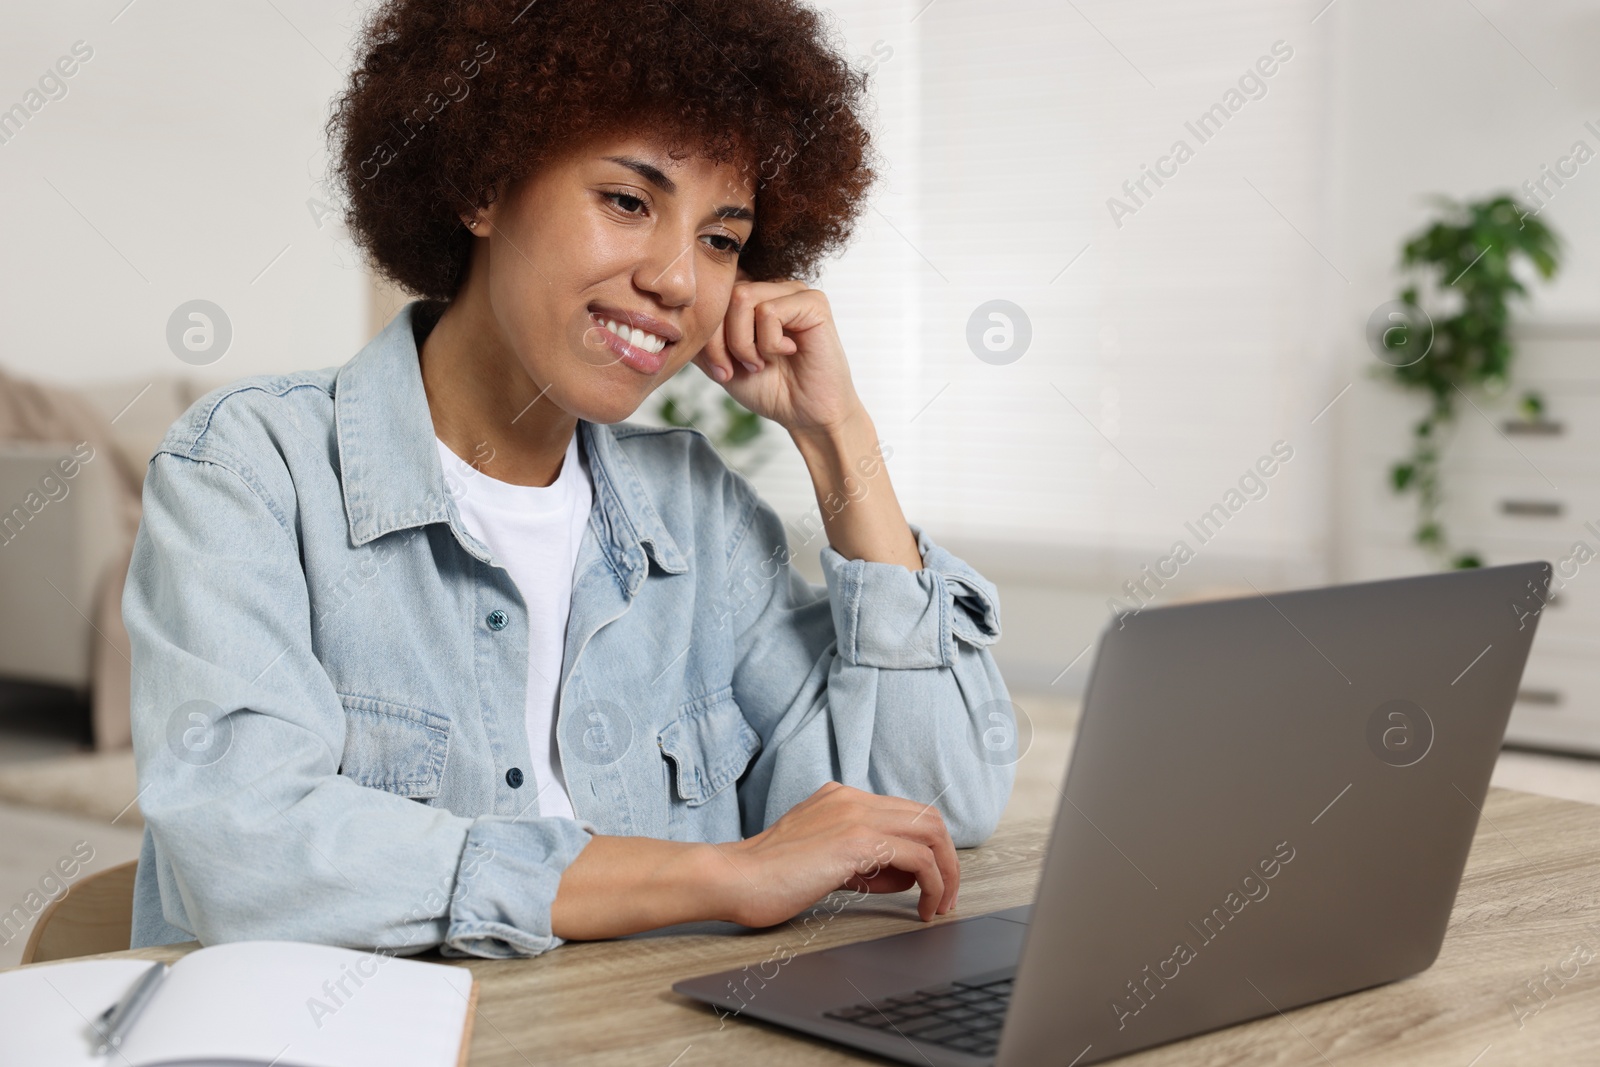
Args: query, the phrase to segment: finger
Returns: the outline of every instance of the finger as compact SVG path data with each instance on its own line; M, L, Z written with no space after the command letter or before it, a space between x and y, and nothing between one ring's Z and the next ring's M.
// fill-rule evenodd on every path
M960 881L960 865L953 843L947 829L934 809L930 808L919 816L915 816L900 829L900 833L908 839L915 840L928 848L940 872L944 891L937 904L937 912L942 914L951 909Z
M947 890L946 895L939 901L938 912L943 913L953 908L960 881L960 865L952 838L940 812L933 804L924 804L904 798L865 794L860 798L871 805L881 809L894 820L884 826L885 830L919 841L931 850L938 864Z
M707 377L720 384L722 380L720 376L724 369L716 365L702 354L691 360Z
M714 380L723 384L732 379L734 371L733 362L726 351L722 328L717 328L694 361Z
M759 352L764 358L793 354L798 348L797 344L784 334L784 324L779 310L773 302L769 301L758 306L755 313L756 335L756 346Z
M943 872L932 849L918 839L890 834L885 835L875 847L873 857L858 867L855 878L871 892L897 892L918 884L921 890L918 905L919 914L926 922L941 912L946 893Z
M804 283L797 281L776 282L747 282L735 285L724 320L724 331L729 353L754 374L765 367L765 359L757 349L755 330L755 314L758 307L767 301L789 298L806 289ZM787 308L779 306L780 318L787 318Z
M933 837L931 844L942 870L948 890L948 899L942 902L941 912L952 910L960 886L961 874L959 858L947 824L938 808L930 803L923 808L913 819L913 824L929 824Z
M775 293L759 301L759 310L775 312L778 323L791 333L812 328L828 320L830 311L825 294L820 291L807 289L800 282L784 286L788 291Z
M939 912L940 904L944 897L944 880L942 872L931 848L914 839L890 837L888 842L893 851L888 866L914 875L920 890L917 913L923 921L931 921Z
M960 881L960 867L953 841L941 814L935 806L901 797L880 795L835 783L836 788L829 791L835 795L822 803L857 805L851 821L870 824L887 841L895 837L916 841L932 858L940 877L941 893L933 904L936 914L943 914L954 907ZM820 800L823 795L820 788L812 797Z
M946 893L939 903L938 913L942 914L952 910L960 887L961 873L959 860L951 837L941 821L938 835L932 847L936 862L940 869Z
M759 300L758 286L754 284L743 284L735 287L729 301L728 309L723 321L723 332L727 353L752 373L758 372L761 368L755 347L754 326L754 309Z

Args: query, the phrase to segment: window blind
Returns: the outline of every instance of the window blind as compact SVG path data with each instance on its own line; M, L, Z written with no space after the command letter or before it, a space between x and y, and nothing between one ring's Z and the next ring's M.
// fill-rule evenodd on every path
M1197 551L1275 559L1308 557L1321 546L1323 463L1313 419L1337 390L1315 329L1329 298L1347 286L1323 229L1324 60L1332 41L1313 10L1256 0L1200 5L1171 0L1140 3L1048 0L834 0L846 49L874 71L875 131L885 171L853 245L819 280L835 311L857 385L892 456L888 464L907 515L940 538L1155 558L1183 538ZM973 311L996 299L1021 307L1032 336L1023 355L976 354L967 337ZM787 447L755 474L756 487L798 528L815 503L799 458ZM1267 476L1248 476L1279 441L1293 453ZM1203 545L1186 527L1208 513L1219 528ZM1000 341L1007 322L984 319Z

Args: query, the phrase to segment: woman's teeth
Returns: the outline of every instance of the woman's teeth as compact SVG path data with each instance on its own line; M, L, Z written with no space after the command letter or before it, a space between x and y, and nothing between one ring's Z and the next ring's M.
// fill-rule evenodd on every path
M668 342L654 334L610 320L601 320L603 327L635 347L653 354L661 351Z

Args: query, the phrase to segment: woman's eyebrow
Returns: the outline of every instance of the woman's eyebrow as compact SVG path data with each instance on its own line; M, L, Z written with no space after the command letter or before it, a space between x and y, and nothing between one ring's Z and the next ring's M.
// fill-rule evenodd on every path
M677 184L660 169L647 161L632 157L620 156L606 156L602 158L628 168L669 195L677 193ZM713 213L717 218L753 221L755 216L750 209L738 205L726 204L714 209Z
M605 160L617 163L630 169L668 194L674 194L678 191L676 183L657 167L649 162L632 157L620 156L604 156Z

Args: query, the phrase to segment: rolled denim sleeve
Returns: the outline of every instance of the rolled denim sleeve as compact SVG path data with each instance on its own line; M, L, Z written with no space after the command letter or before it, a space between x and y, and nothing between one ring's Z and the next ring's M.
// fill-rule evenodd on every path
M551 930L550 908L561 873L591 838L592 825L561 818L461 815L358 783L339 772L346 735L345 712L332 680L315 655L309 598L287 495L270 493L258 473L222 450L158 451L146 472L142 515L122 605L132 648L132 719L140 804L155 844L164 919L207 944L247 939L290 939L410 954L437 946L444 954L501 957L534 955L562 942Z
M744 510L729 562L736 640L735 698L765 743L740 791L745 833L759 832L830 779L881 795L904 797L936 806L959 848L975 846L991 835L1010 796L1015 774L1014 707L989 647L1001 636L999 596L993 584L959 558L935 543L922 527L910 523L924 566L916 572L897 564L847 559L828 544L820 549L825 585L809 583L792 567L784 524L742 479L734 477L739 490L730 496Z
M536 955L564 942L551 932L550 911L562 873L597 830L589 821L560 818L520 819L508 816L482 816L470 821L451 900L440 953L452 956L511 957Z
M982 648L1000 637L998 594L994 586L959 558L935 544L922 528L913 523L909 526L916 538L924 569L914 572L898 564L846 559L829 544L821 548L821 562L830 599L839 652L852 665L893 669L955 667L959 656L957 641Z

